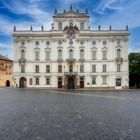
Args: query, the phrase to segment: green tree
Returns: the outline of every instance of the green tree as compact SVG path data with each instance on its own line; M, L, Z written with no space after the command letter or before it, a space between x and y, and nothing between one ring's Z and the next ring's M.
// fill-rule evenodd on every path
M130 87L140 88L140 53L130 53L129 56L129 83Z

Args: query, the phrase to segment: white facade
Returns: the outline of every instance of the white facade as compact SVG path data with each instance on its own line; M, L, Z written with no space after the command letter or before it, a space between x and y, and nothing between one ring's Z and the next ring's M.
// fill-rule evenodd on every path
M19 30L19 31L14 28L13 36L14 40L14 76L17 87L35 87L58 88L123 88L127 88L129 83L128 74L128 38L129 34L127 26L125 30L112 30L111 27L107 30L101 30L100 25L97 30L91 30L89 26L89 17L87 11L84 13L79 13L79 11L75 11L71 8L67 11L62 12L64 13L59 13L58 14L56 10L53 17L52 29L45 31L43 25L40 31L34 31L31 26L31 29L27 31Z

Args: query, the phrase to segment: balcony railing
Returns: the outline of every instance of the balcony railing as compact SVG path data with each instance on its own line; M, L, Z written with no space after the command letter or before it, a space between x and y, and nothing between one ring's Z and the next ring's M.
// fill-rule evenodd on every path
M74 58L69 58L65 60L68 62L75 62L77 60Z
M85 62L85 59L84 58L80 58L79 61L80 62Z
M123 58L116 58L115 60L117 64L121 64L123 62Z
M24 58L20 58L19 61L19 63L25 63L26 61L26 59Z
M58 62L63 62L63 59L62 58L58 58L57 61Z
M64 75L77 75L79 73L75 72L64 72Z

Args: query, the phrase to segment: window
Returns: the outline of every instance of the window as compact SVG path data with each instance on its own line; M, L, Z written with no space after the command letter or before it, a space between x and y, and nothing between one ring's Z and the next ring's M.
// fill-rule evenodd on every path
M39 73L39 65L36 65L35 68L35 72L38 73Z
M84 23L80 23L80 30L83 31L84 29Z
M73 50L69 50L69 58L73 58Z
M48 51L46 51L46 60L49 60L50 58L50 52Z
M35 51L35 60L39 60L39 51Z
M39 77L36 77L35 80L35 84L38 85L39 85Z
M107 77L106 76L102 76L102 83L105 85L107 82Z
M80 59L84 59L84 50L80 50Z
M29 83L31 86L32 84L32 78L30 78Z
M105 60L107 59L107 51L105 50L103 51L102 52L102 59Z
M94 41L93 40L92 45L96 45L96 41Z
M121 78L116 78L116 86L121 86Z
M62 43L62 41L60 39L58 42L59 47Z
M73 72L73 65L69 65L69 72Z
M46 85L50 85L50 77L46 77Z
M50 73L50 65L46 65L46 73Z
M62 31L62 23L58 23L58 30L61 31Z
M117 45L120 45L121 44L121 40L118 39L117 41Z
M72 45L73 43L72 39L71 41L70 39L69 44Z
M83 44L84 46L84 41L82 39L80 42L81 47Z
M95 85L96 83L96 77L94 75L92 78L92 85Z
M80 66L80 73L83 73L84 71L84 65L82 63Z
M117 49L117 58L121 58L121 50L119 49Z
M106 64L104 64L103 67L103 72L106 72Z
M96 51L92 51L92 59L95 60L96 60Z
M38 46L39 45L39 41L35 41L35 45Z
M106 45L108 43L105 41L103 41L103 45Z
M46 45L49 46L50 44L50 42L48 41L46 41Z
M21 41L21 45L24 46L25 45L25 41Z
M62 50L58 50L58 59L62 59Z
M23 50L21 50L21 58L25 58L25 51Z
M117 72L120 72L121 70L121 64L117 64Z
M70 23L69 26L73 26L73 23Z
M62 65L58 65L58 72L61 73L62 73Z
M92 65L92 72L95 73L96 71L96 65Z
M25 65L21 65L21 73L25 73Z

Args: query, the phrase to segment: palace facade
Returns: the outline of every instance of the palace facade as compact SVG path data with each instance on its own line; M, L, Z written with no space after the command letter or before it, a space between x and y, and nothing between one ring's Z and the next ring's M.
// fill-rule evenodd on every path
M100 24L97 30L90 29L89 22L89 18L88 9L84 12L79 12L79 10L74 10L71 6L69 10L64 10L61 14L55 10L53 17L53 21L51 29L47 31L41 26L40 30L34 30L32 25L29 30L18 30L14 27L13 35L14 43L14 78L17 87L47 88L67 88L71 89L78 88L108 88L117 89L128 88L129 79L128 78L128 38L129 34L127 25L124 30L113 30L111 26L106 30L102 30Z

